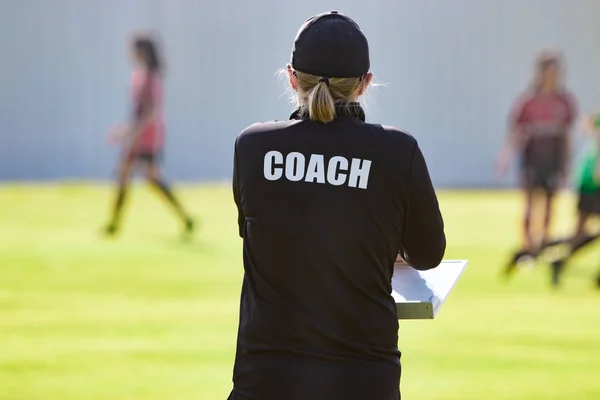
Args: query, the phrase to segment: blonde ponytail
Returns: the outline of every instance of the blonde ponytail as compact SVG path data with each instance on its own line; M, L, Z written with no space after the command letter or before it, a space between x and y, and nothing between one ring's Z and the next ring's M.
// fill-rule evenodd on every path
M308 94L307 100L307 104L310 120L325 123L333 121L336 115L335 105L335 101L329 88L329 84L325 81L319 81Z
M304 108L312 121L324 123L331 123L336 117L336 109L349 103L356 101L359 90L363 84L362 78L324 78L309 74L297 71L293 71L296 79L297 87L297 95L298 105ZM287 71L282 69L281 74L287 76Z

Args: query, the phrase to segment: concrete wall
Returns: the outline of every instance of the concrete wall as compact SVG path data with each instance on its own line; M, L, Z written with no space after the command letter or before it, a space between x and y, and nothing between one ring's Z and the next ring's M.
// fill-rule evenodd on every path
M233 139L241 129L255 121L286 118L290 110L283 84L273 74L288 61L292 42L298 27L309 15L336 8L357 20L371 41L373 71L385 86L372 90L368 100L368 120L404 127L418 137L428 159L435 182L441 186L493 186L511 183L495 180L490 167L504 133L506 115L511 102L529 81L533 57L541 47L554 46L564 50L568 60L568 83L586 111L600 104L600 82L595 78L600 70L600 24L596 23L600 8L598 0L381 0L376 2L311 0L296 3L277 0L244 1L240 0L3 0L0 9L0 180L102 179L111 177L117 152L106 145L105 132L128 114L128 35L138 29L154 29L162 35L168 59L167 96L168 139L166 158L167 173L178 179L195 180L227 179L230 174Z

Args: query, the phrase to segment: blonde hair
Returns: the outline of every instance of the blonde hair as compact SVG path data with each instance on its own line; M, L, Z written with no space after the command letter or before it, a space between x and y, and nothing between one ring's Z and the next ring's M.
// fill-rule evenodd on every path
M355 101L356 96L363 83L363 77L349 78L330 78L326 79L313 75L297 71L293 71L296 78L298 93L298 99L301 106L305 106L309 116L310 120L325 123L330 123L336 118L336 107Z
M561 52L549 50L544 50L537 56L534 67L534 75L531 86L531 90L534 92L538 92L542 88L543 82L543 75L547 68L553 66L559 70L559 77L557 83L556 90L562 90L564 74L564 62Z

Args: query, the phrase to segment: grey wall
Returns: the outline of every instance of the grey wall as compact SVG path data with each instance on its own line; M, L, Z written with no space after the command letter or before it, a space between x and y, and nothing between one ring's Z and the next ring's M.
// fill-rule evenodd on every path
M138 29L154 29L162 35L168 58L167 98L168 138L165 168L172 177L189 180L208 180L229 178L233 140L240 130L255 121L286 118L290 109L283 85L273 74L287 62L294 34L307 16L335 8L354 17L370 38L373 70L384 85L370 92L367 119L408 129L420 140L436 183L441 186L490 186L511 183L494 179L490 166L504 133L506 115L511 102L529 81L533 57L541 47L552 46L562 49L568 58L568 82L585 111L600 104L600 50L599 2L595 0L410 0L349 1L307 0L298 3L275 0L4 0L0 1L0 180L84 178L110 178L117 152L106 145L105 134L110 127L127 115L129 67L126 49L129 34Z

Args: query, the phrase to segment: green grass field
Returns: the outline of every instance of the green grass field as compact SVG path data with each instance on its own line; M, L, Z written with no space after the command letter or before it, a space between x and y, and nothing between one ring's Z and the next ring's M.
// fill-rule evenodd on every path
M5 186L0 189L0 400L225 400L231 388L231 369L234 355L241 276L241 242L236 235L236 218L228 186L179 188L184 201L203 221L202 229L191 243L179 240L179 225L167 208L144 187L135 188L124 231L117 240L105 240L98 234L112 197L107 187L69 184L58 186ZM572 262L562 290L553 293L548 287L548 270L543 267L521 272L509 283L499 280L499 269L518 239L520 200L514 192L444 192L439 195L447 225L448 259L469 258L470 266L436 321L403 321L400 330L400 347L403 352L403 400L468 400L600 399L600 292L592 286L592 277L599 265L600 248L592 249ZM567 232L572 224L572 199L563 195L560 206L562 217L555 231Z

